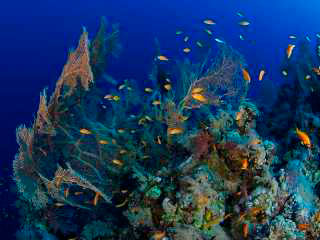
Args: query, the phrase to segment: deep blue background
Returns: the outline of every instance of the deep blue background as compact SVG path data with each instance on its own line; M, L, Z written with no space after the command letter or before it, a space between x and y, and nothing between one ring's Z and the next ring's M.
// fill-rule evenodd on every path
M1 111L0 182L8 181L4 165L11 167L11 163L17 150L17 145L15 141L15 128L22 123L31 124L38 107L39 93L44 87L48 86L52 89L61 72L67 57L68 48L76 45L83 26L87 28L91 37L97 30L101 16L106 16L109 22L120 22L121 38L124 48L120 59L112 65L111 74L118 79L133 78L141 80L146 80L151 63L155 37L159 38L162 47L171 58L181 54L182 42L176 39L175 32L178 28L187 32L191 39L204 29L203 19L210 18L216 19L217 25L212 27L215 37L223 38L235 48L242 52L246 58L253 76L257 76L259 69L262 65L266 67L268 72L267 80L275 83L280 82L279 65L284 55L285 48L289 42L288 35L295 34L301 38L309 35L314 43L316 33L320 30L320 18L319 14L320 4L318 0L206 0L159 0L155 1L145 0L119 0L115 1L107 0L73 0L61 1L46 0L34 1L10 1L1 3L0 14L0 107ZM245 32L249 39L257 41L255 45L239 39L240 28L238 24L239 18L236 14L237 10L243 12L251 24ZM5 199L11 195L4 191L0 192L1 212L6 211L4 203L14 204L13 199ZM0 233L4 230L8 232L13 231L14 227L6 218L4 223L0 225ZM1 190L8 189L2 186Z

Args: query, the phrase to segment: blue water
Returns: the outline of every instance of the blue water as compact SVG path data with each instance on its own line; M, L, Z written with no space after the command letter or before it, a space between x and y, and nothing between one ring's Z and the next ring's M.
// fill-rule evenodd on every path
M1 154L0 178L2 183L0 195L1 213L9 212L5 208L10 204L14 204L14 195L10 195L9 187L12 160L17 150L17 146L15 138L15 128L22 123L32 124L33 118L32 113L36 112L38 105L40 91L47 86L52 90L66 60L68 49L76 45L84 25L93 36L99 25L100 16L105 16L110 23L120 23L121 40L123 51L119 59L113 62L109 67L108 72L117 79L133 78L143 81L147 81L154 50L154 37L158 38L165 53L172 58L178 58L182 56L183 41L175 35L176 30L182 30L187 33L191 40L204 34L202 21L207 18L212 18L218 23L211 28L214 36L222 39L239 51L245 56L250 70L255 77L263 65L267 70L266 80L270 80L276 85L282 81L279 69L286 47L289 42L288 35L295 34L299 39L309 35L314 45L317 31L320 31L320 19L319 14L320 2L315 0L302 1L298 0L219 0L196 0L171 1L165 0L152 1L142 0L121 0L115 1L95 0L89 1L81 0L57 1L49 0L45 1L20 1L2 2L0 12L0 41L1 67L0 76L1 142L0 146ZM9 237L15 231L12 218L6 218L0 226L0 237L5 232ZM246 29L241 29L237 23L241 19L236 14L240 10L252 24ZM246 36L245 42L239 39L240 32ZM191 50L197 51L194 45ZM255 45L249 42L255 40Z

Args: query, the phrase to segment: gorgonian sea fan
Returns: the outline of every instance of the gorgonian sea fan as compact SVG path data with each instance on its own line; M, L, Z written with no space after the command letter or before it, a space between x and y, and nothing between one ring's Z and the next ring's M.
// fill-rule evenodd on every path
M219 52L213 63L209 66L207 71L201 75L197 74L192 74L186 75L194 79L187 79L190 83L182 102L182 107L191 107L195 105L201 105L202 103L198 101L194 101L192 94L195 88L203 89L202 93L205 99L207 104L218 106L224 102L233 103L245 97L247 93L248 82L244 80L240 73L245 64L242 55L229 46L222 44L220 47ZM205 64L198 66L203 69ZM200 68L198 72L202 72Z

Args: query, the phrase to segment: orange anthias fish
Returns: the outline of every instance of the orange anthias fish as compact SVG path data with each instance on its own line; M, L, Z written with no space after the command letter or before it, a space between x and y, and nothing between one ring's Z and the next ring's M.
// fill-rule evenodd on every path
M302 131L297 128L296 129L296 133L299 139L300 139L302 144L309 148L311 147L311 141L307 133L306 133Z
M91 131L90 131L87 129L83 129L85 128L81 129L80 128L80 133L85 135L89 135L92 134Z
M259 81L262 81L263 78L266 72L266 71L262 69L259 74L259 79L258 77Z
M207 19L202 22L208 25L212 25L217 24L211 19Z
M248 160L247 159L243 159L242 161L242 165L241 170L247 170L249 165Z
M101 193L100 192L96 192L95 196L93 200L93 205L96 206L98 202L99 198L101 195Z
M295 45L291 44L289 44L286 51L288 59L291 57L293 50L295 47Z
M164 61L168 61L169 60L166 56L162 55L161 55L157 57L159 59L157 60Z
M249 226L246 222L244 225L243 223L243 235L245 239L248 235L249 231Z
M251 79L249 72L245 69L242 69L243 78L250 83Z
M208 103L208 99L206 97L199 93L192 93L192 95L191 95L193 99L194 99L200 102L204 103Z
M183 131L183 129L179 127L174 127L176 128L168 128L167 132L168 132L169 135L181 134Z

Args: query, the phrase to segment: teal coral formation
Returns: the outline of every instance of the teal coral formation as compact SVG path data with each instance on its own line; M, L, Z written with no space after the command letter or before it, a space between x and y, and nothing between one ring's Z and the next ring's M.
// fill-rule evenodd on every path
M301 105L295 109L300 118L295 119L296 127L273 124L285 120L284 116L275 117L273 112L260 111L258 106L246 96L250 85L240 74L246 62L241 54L226 44L221 45L213 63L208 63L209 53L200 64L193 64L189 61L178 62L175 79L170 80L159 59L155 58L151 75L152 83L145 89L139 89L138 82L132 79L117 81L113 79L109 90L99 89L97 82L106 77L106 57L116 56L120 48L118 26L114 24L112 32L106 32L106 20L102 19L101 27L93 41L89 42L88 33L84 28L77 48L69 53L68 59L51 98L47 100L46 91L41 93L39 109L32 127L21 126L17 128L17 138L19 150L13 162L14 176L20 197L17 203L25 220L17 235L17 239L140 239L163 240L260 239L316 239L320 232L320 173L317 161L319 148L316 144L316 135L319 131L319 116L312 111L312 106ZM314 146L308 147L299 142L293 127L307 130ZM281 110L289 103L283 100L283 95L292 93L285 88L276 103ZM307 66L290 62L288 68L300 65L298 73ZM299 98L306 99L306 92ZM293 84L304 84L300 80Z

